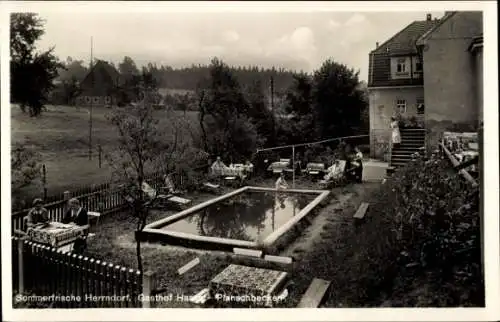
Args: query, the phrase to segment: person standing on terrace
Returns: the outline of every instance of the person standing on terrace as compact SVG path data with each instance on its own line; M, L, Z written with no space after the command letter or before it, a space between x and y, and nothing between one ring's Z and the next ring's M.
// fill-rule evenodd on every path
M390 126L392 130L392 145L393 147L397 147L400 145L401 141L401 136L399 128L399 123L396 119L395 117L391 117L391 121Z
M47 209L43 207L42 203L42 199L38 198L37 198L33 200L33 207L29 212L27 216L27 228L31 228L39 225L43 225L48 224L49 220L49 215Z

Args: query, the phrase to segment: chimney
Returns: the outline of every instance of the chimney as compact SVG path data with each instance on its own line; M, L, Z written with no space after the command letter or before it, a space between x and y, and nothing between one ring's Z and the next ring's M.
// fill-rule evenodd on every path
M428 18L425 20L430 21L432 20L432 15L431 14L427 14L426 18Z
M379 46L379 42L376 42L376 48L380 47Z

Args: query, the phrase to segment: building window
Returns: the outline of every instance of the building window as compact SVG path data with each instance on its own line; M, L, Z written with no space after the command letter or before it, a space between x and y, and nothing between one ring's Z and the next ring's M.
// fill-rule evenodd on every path
M87 96L85 96L84 95L85 103L90 104L91 102L91 97Z
M99 104L100 98L101 97L96 96L94 97L93 98L93 104Z
M397 101L396 99L396 105L397 111L401 114L406 113L407 103L406 105L406 100L402 99L398 99Z
M417 114L421 115L424 114L425 110L424 99L422 98L418 98L417 101Z
M396 68L397 73L406 73L406 60L404 59L398 59L397 64L397 70Z
M111 102L111 97L110 96L106 96L105 98L105 102L106 104L110 104Z

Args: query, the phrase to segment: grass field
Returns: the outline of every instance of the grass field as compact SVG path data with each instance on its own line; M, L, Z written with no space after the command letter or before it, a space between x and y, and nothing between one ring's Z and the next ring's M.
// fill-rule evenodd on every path
M16 106L11 107L11 144L21 144L32 147L41 154L42 162L46 167L47 175L48 195L55 194L81 186L104 183L111 175L111 171L106 161L102 159L102 168L99 168L97 146L101 144L103 153L109 152L116 144L118 136L115 129L105 117L111 110L104 108L93 108L92 131L93 158L89 161L89 113L87 108L79 108L68 106L48 106L47 110L39 118L33 118L23 112ZM166 132L170 131L169 113L175 113L180 117L184 118L184 112L168 112L164 110L156 110L160 128ZM185 117L192 130L197 131L197 112L188 112ZM25 188L23 192L30 198L42 191L40 185ZM190 129L186 129L186 136L190 135Z

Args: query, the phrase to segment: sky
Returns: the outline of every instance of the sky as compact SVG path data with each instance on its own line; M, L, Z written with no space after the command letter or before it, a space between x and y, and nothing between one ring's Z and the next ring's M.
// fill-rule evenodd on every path
M38 45L43 49L55 46L55 54L65 60L68 56L88 63L90 55L90 39L93 38L93 56L117 63L130 55L139 66L151 62L179 67L195 64L208 64L211 58L217 56L230 65L256 65L264 67L274 66L310 72L320 67L325 60L331 58L360 71L360 80L368 80L368 53L375 48L376 42L382 43L414 20L424 20L429 13L435 18L441 17L445 12L330 12L321 11L311 12L173 12L79 12L39 12L40 16L44 19L46 32Z

